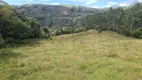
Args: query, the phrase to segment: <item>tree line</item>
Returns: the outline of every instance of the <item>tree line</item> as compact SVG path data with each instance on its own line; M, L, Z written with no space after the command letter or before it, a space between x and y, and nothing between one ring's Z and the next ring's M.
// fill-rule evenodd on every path
M99 12L93 15L89 15L84 18L81 19L81 26L83 26L87 28L88 29L95 29L99 31L99 32L104 31L114 31L127 36L131 36L137 38L142 38L142 3L136 3L136 4L123 8L125 7L112 8L112 7L108 9L110 10Z

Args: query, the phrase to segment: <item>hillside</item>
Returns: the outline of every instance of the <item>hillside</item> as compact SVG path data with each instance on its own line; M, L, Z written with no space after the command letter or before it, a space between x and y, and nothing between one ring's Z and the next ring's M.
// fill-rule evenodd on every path
M114 8L112 7L110 8L106 11L99 12L95 14L86 16L85 18L82 18L81 23L82 23L82 27L86 27L90 29L95 29L101 32L102 31L114 31L120 34L122 34L126 36L129 36L137 38L142 38L142 13L141 15L142 11L142 3L138 2L134 4L132 4L128 7L127 8L121 7Z
M55 37L54 36L52 40L42 40L38 42L37 43L37 44L20 45L20 47L14 47L0 50L0 80L138 80L142 79L142 46L141 48L142 41L138 39L136 39L125 37L114 32L102 32L101 34L97 34L98 32L93 30L89 30L91 31L74 34L66 35Z
M98 10L93 8L89 8L81 6L77 6L63 5L49 5L35 4L31 5L27 4L27 5L18 6L14 6L15 9L19 10L23 10L25 11L23 15L25 16L32 17L36 18L40 24L41 26L52 27L66 27L75 26L73 25L78 26L76 25L78 22L77 18L78 20L81 17L96 13L96 12L100 11Z

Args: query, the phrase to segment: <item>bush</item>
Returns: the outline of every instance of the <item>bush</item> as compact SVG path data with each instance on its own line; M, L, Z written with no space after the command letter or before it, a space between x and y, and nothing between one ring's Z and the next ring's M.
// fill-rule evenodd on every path
M137 38L141 38L142 33L140 27L139 29L131 31L131 36Z
M130 31L122 27L119 32L119 33L124 35L127 36L131 36L130 32L128 32Z
M68 27L64 27L66 28L63 28L63 34L69 34L74 33L74 29L71 27L72 28Z
M74 33L79 33L80 32L87 31L87 29L83 27L79 27L74 29Z
M31 34L31 31L27 24L21 21L22 20L17 20L15 24L15 25L12 30L12 34L9 36L15 38L16 39L20 39L20 40L29 38Z
M10 37L5 40L5 44L11 44L15 42L15 39L11 37Z
M50 34L49 30L47 28L43 28L42 31L46 34Z
M34 19L30 19L29 22L30 27L31 25L31 31L30 31L32 34L32 38L39 38L41 35L40 24L36 21Z
M46 40L50 38L51 35L49 34L43 34L41 38L43 39L47 39Z
M86 31L88 30L84 27L63 27L63 28L55 30L54 28L54 32L53 30L51 34L53 36L56 36L66 34L78 33L81 32Z
M42 39L46 39L46 40L50 38L50 33L48 29L47 28L43 28L42 31L41 37Z
M5 41L5 45L12 44L12 45L15 44L29 44L25 41L27 40L18 40L11 37L7 38Z
M61 35L63 35L63 29L58 29L56 32L56 36Z

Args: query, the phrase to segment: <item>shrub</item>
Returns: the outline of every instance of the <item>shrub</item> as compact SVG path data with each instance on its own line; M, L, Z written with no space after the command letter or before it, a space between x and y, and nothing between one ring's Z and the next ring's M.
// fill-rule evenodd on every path
M130 31L126 29L123 27L125 26L121 27L120 31L118 31L119 33L124 35L127 36L131 36L130 32L128 32Z
M31 31L27 24L22 22L21 20L17 20L15 24L15 25L12 30L12 34L10 36L16 39L22 39L20 40L25 39L30 38L28 37L32 34L30 33Z
M80 64L80 69L83 70L87 69L89 66L87 64L83 63Z
M31 37L35 38L39 38L41 35L40 24L33 19L32 18L29 22L29 23L31 27L31 31L33 36Z
M141 29L139 27L138 29L131 31L131 36L136 38L140 38L142 34Z
M15 39L11 37L10 37L5 40L5 44L11 44L15 42Z
M12 44L12 45L15 44L29 44L25 41L27 40L19 40L12 38L14 37L10 37L5 40L5 45Z
M56 36L61 35L63 35L63 29L58 29L56 32Z
M64 27L66 28L63 28L63 34L69 34L74 33L74 29L71 27L72 28L68 27Z
M50 34L43 34L41 38L43 39L47 39L46 40L50 38Z
M87 29L83 27L79 27L74 29L74 33L79 33L80 32L87 31Z
M50 33L48 29L47 28L43 28L42 31L41 39L42 37L42 39L46 39L46 40L50 38Z
M47 28L43 28L42 31L46 34L50 34L49 30Z

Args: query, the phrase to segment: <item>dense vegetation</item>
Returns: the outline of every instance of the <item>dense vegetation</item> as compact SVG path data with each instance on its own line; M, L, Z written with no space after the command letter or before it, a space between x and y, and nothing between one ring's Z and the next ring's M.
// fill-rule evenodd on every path
M31 4L33 5L26 4L28 5L16 6L12 6L17 10L22 10L24 11L24 15L28 17L32 17L36 18L38 22L39 22L42 27L68 27L77 26L78 24L78 19L80 19L80 17L93 14L99 11L99 10L93 8L89 8L80 6L76 6L64 5L49 5L35 4Z
M71 6L60 6L42 5L32 5L14 6L12 7L3 1L0 1L0 39L1 44L3 44L5 39L5 43L11 43L15 42L14 40L32 39L39 38L44 38L48 39L50 37L50 33L54 35L59 35L66 34L75 33L83 31L86 31L86 28L81 27L77 26L78 24L79 19L81 16L85 16L89 14L94 14L94 12L98 10L95 9L83 7ZM50 28L52 27L52 29L48 30L47 27ZM60 20L61 18L62 20ZM61 21L63 20L63 22ZM36 19L33 19L34 18ZM41 26L43 27L40 27Z
M53 28L49 31L57 35L63 34L74 33L84 31L91 29L95 29L99 31L100 32L105 30L114 31L127 36L131 36L137 38L142 38L141 33L142 35L142 23L141 25L142 18L142 14L141 16L142 10L142 5L141 3L137 3L135 4L125 8L123 7L113 8L111 7L110 9L106 10L100 10L89 8L77 6L73 6L57 5L39 5L37 4L31 5L15 6L14 7L15 9L19 11L23 11L23 15L29 17L35 17L42 27L44 27Z
M131 7L125 8L120 7L116 8L111 8L107 11L99 12L93 15L89 15L81 20L82 24L82 26L87 27L89 29L94 29L99 30L100 33L101 31L106 30L115 31L121 34L123 34L127 36L130 36L138 38L142 38L142 13L141 15L142 11L142 3L137 3L134 5L129 6Z
M20 39L20 40L22 39L37 38L39 38L41 34L40 26L39 23L37 23L34 19L25 17L24 16L22 11L17 11L14 9L9 5L2 1L0 1L0 31L1 37L0 35L1 39L0 37L2 43L3 43L3 39L17 39L15 40Z

